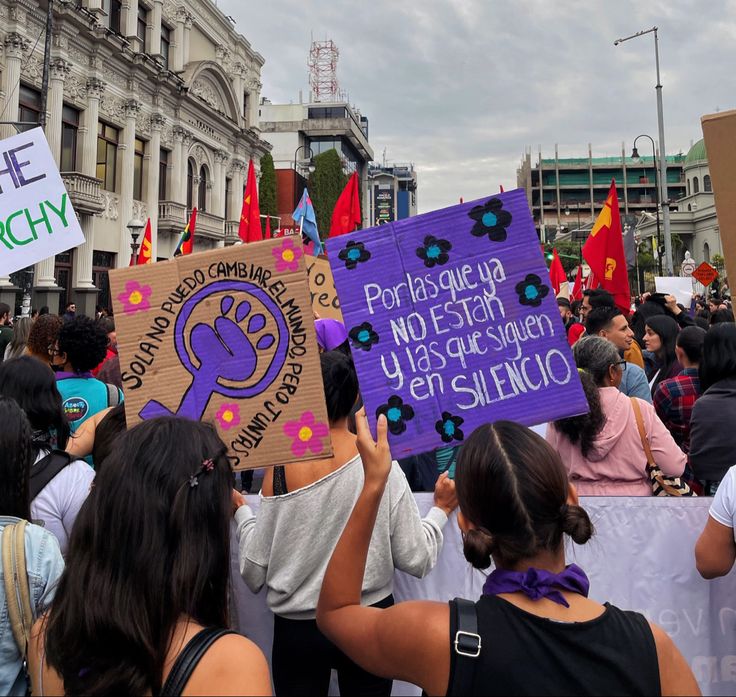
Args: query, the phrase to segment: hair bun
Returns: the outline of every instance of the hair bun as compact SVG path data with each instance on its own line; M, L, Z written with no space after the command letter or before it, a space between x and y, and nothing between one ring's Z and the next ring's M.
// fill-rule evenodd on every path
M578 505L573 505L563 504L560 510L561 528L562 532L570 536L573 541L577 544L585 544L592 537L594 530L592 523L586 511Z
M491 555L495 549L494 540L491 534L487 531L481 528L471 528L463 535L463 549L466 560L474 567L480 569L485 569L489 567L491 563Z

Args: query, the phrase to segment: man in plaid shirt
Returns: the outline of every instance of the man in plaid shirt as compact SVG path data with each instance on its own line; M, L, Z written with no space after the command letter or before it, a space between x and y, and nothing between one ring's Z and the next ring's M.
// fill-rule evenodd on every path
M653 404L658 415L684 453L689 453L690 443L690 422L694 403L701 396L701 390L698 369L702 352L703 342L706 332L700 327L693 326L682 329L677 336L676 351L677 359L684 368L677 376L661 381L653 394ZM690 483L695 480L688 464L682 478Z

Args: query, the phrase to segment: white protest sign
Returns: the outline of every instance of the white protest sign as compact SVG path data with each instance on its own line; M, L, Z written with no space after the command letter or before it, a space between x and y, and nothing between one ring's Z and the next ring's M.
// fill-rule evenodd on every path
M42 129L36 128L0 141L0 276L6 276L46 258L68 250L83 243L84 237Z
M657 292L668 294L675 296L677 302L689 308L691 304L693 292L691 277L655 277L655 286Z

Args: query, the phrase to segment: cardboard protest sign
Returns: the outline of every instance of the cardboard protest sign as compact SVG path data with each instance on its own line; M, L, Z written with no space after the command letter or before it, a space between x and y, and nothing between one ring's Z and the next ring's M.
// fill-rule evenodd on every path
M523 190L518 190L342 236L328 242L330 260L369 418L373 427L379 413L387 415L393 456L461 443L479 425L504 418L528 425L586 412L588 408L569 347Z
M235 470L330 456L331 449L324 394L303 253L281 238L184 256L150 266L127 267L110 272L128 425L161 415L175 415L214 423L227 446Z
M68 250L83 243L84 236L41 127L36 128L0 141L0 276L5 276L51 256Z
M342 321L343 319L337 294L335 288L333 276L328 260L323 257L306 256L306 264L313 310L322 318L330 318Z
M692 301L693 292L692 281L691 277L655 277L655 287L657 292L673 295L677 302L689 308Z

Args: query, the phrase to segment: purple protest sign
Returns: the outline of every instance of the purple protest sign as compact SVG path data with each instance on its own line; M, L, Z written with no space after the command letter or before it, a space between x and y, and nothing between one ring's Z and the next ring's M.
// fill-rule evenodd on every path
M329 257L371 427L380 413L386 414L394 456L460 444L478 425L502 419L533 425L587 411L587 404L576 370L523 189L517 190L332 239L328 244Z

